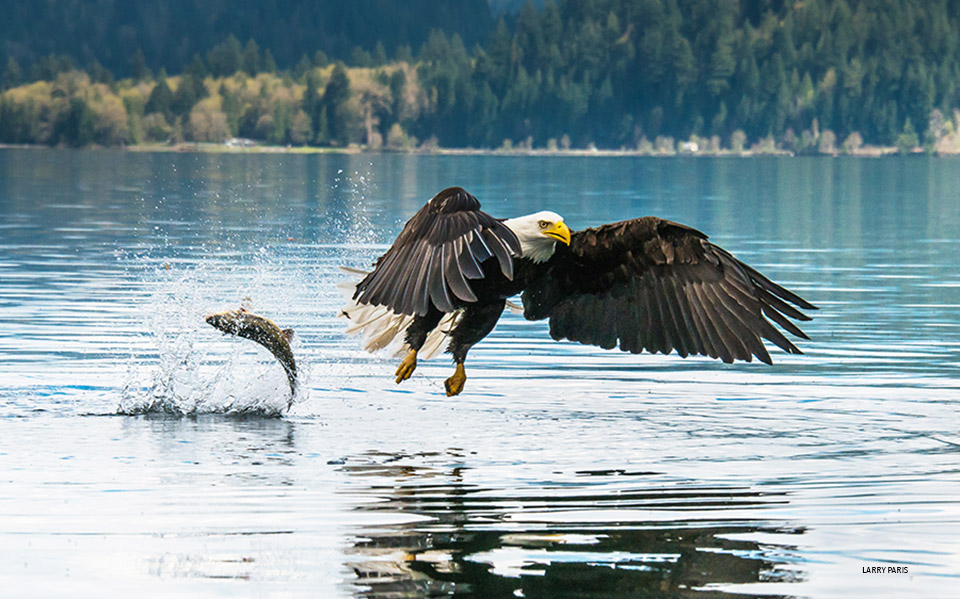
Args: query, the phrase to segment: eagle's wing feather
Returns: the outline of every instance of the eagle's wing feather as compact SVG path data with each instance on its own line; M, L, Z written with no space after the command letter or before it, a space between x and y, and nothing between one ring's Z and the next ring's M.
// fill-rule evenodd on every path
M387 252L376 261L374 268L356 287L353 299L360 304L385 306L401 315L427 314L431 304L443 312L453 312L456 302L474 302L478 299L468 281L483 278L482 262L495 256L503 273L508 279L513 277L513 257L521 254L519 242L515 234L500 221L481 211L480 204L475 197L460 188L450 188L442 191L413 216Z
M802 353L770 321L799 337L808 338L789 318L805 321L810 319L797 308L811 310L816 307L775 283L707 240L707 236L695 229L655 217L645 217L573 233L569 247L559 246L543 272L522 294L525 317L532 320L549 318L551 337L632 352L670 353L676 351L680 356L705 355L728 362L757 358L769 364L772 360L761 339L767 339L789 353Z

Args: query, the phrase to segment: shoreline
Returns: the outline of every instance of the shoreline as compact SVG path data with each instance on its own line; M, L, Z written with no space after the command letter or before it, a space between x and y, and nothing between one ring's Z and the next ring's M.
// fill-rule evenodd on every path
M462 148L449 148L437 147L406 150L372 149L355 144L345 147L287 146L260 144L240 145L200 142L185 142L178 144L141 144L125 146L86 146L78 148L32 144L0 144L0 149L63 149L87 151L122 151L142 153L200 153L223 154L345 154L349 155L377 153L392 154L454 156L527 156L550 157L659 157L663 158L692 157L758 157L765 156L788 157L848 157L874 158L900 155L896 147L888 146L864 146L852 152L843 152L808 154L796 154L787 150L745 150L737 152L731 150L711 151L679 151L671 153L621 149L550 149L542 148L534 149L516 148L508 149ZM921 148L916 148L907 155L956 156L952 153L926 152Z

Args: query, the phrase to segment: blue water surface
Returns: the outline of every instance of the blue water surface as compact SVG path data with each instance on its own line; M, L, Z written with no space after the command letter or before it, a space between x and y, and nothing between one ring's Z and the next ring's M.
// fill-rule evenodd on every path
M960 581L960 264L960 161L949 158L696 158L223 154L5 149L0 151L0 583L15 596L182 597L652 596L951 597ZM693 225L745 261L819 306L798 357L770 348L776 364L722 364L706 359L624 354L549 340L546 326L509 313L469 357L467 390L452 400L442 394L449 359L424 361L411 381L395 385L393 356L370 356L342 332L339 266L369 267L423 202L450 184L466 187L496 216L508 217L550 208L575 229L650 214ZM276 360L254 343L222 336L203 322L202 315L243 303L298 333L293 347L304 374L303 388L288 414L286 379Z

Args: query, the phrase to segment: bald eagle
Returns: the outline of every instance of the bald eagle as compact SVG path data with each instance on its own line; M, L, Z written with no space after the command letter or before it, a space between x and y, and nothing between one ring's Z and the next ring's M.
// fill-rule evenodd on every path
M429 357L448 339L456 370L445 382L447 396L460 394L466 380L464 364L469 349L492 331L511 296L521 294L524 317L531 320L549 319L550 337L624 351L707 356L731 363L735 360L773 362L761 339L767 339L788 353L802 354L770 321L799 338L809 339L791 320L811 320L796 308L815 310L813 305L772 281L708 240L706 235L691 227L655 217L643 217L572 232L559 215L546 211L511 219L497 219L481 211L480 201L460 187L442 190L411 218L395 241L358 283L348 283L350 303L340 314L351 321L348 332L364 334L366 349L379 350L402 338L401 354L406 354L396 372L397 384L409 378L416 368L418 355Z

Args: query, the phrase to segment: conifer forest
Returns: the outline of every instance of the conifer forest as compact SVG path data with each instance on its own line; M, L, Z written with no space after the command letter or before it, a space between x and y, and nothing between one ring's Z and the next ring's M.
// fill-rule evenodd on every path
M596 148L669 153L683 147L737 151L750 147L796 153L855 151L863 145L899 147L905 151L955 152L960 145L960 3L943 0L556 0L524 4L471 0L386 2L377 0L266 3L221 0L58 2L54 11L42 9L46 4L1 0L6 18L0 25L0 143L74 146L198 142L222 143L232 138L277 145L406 150L423 148L550 149Z

